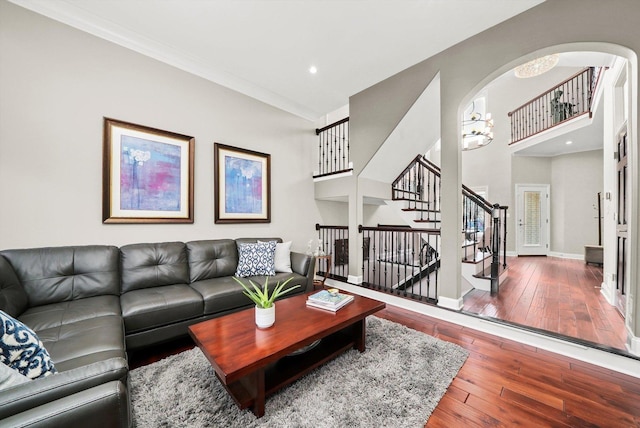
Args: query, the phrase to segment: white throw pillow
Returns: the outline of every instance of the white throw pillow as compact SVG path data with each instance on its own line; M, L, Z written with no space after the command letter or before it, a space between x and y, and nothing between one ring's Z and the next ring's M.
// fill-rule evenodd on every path
M276 243L276 246L274 258L275 272L278 273L292 273L291 262L290 250L292 241L281 243ZM257 241L260 242L270 242L268 241Z
M278 272L292 273L291 262L290 249L291 245L291 241L281 243L277 243L276 246L274 261L275 267L275 271Z

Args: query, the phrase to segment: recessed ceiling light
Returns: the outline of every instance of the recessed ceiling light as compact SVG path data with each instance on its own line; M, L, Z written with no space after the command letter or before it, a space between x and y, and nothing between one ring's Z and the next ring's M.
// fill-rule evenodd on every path
M566 141L566 145L568 145L572 144L572 141L568 140L570 141Z
M312 66L309 68L309 72L312 74L316 74L317 72L318 71L316 66Z

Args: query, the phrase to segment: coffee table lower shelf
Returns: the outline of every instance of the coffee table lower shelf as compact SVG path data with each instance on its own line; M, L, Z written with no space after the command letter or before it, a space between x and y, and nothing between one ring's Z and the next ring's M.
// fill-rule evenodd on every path
M359 348L352 331L354 326L337 332L323 338L317 346L305 353L293 356L286 356L277 361L242 378L237 381L225 386L228 391L240 408L252 408L255 414L259 417L264 413L264 399L268 396L288 385L320 366L352 348ZM264 396L260 393L260 391L264 391Z

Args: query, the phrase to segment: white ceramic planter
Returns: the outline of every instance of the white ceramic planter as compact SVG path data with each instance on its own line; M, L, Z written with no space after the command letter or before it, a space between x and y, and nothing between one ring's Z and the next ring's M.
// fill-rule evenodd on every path
M267 328L272 326L275 322L275 303L269 308L263 308L255 307L255 321L258 328Z

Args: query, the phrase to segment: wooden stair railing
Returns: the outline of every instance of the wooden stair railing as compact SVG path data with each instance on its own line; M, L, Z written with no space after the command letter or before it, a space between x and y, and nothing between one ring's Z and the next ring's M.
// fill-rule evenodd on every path
M418 155L412 161L392 183L392 200L406 201L405 211L415 211L418 217L414 221L422 223L430 223L433 225L440 222L439 214L440 212L440 171L438 167L426 159L422 155Z
M462 191L463 203L462 234L463 262L481 263L480 272L477 277L490 279L492 292L497 293L499 286L499 273L507 268L506 251L506 237L507 231L506 220L508 207L497 204L492 204L463 184ZM417 213L416 223L429 223L433 229L440 229L440 193L441 175L440 168L421 155L417 155L392 184L392 200L406 201L405 211L413 211Z
M419 301L437 304L438 292L440 258L439 254L440 242L440 230L394 226L385 226L369 227L359 226L359 232L363 234L363 263L362 267L363 281L360 286Z

